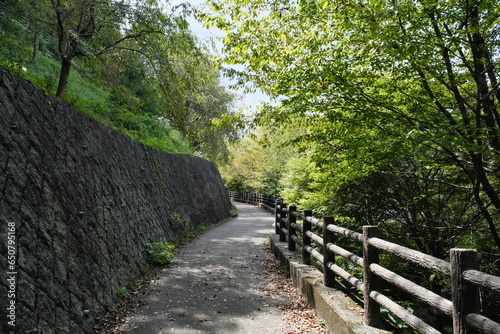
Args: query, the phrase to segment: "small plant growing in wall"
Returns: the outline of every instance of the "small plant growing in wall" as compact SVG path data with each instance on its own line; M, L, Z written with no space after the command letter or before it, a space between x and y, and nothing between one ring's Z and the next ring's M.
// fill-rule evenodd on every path
M173 212L173 213L169 215L168 220L171 225L175 225L182 226L183 229L185 229L189 227L189 219L185 220L182 216L182 215L176 212Z
M151 264L159 266L163 266L167 265L171 263L174 256L172 251L176 246L175 244L168 242L155 242L147 244L147 251Z
M233 217L237 217L239 214L238 210L233 204L232 207L230 211L230 216Z
M124 298L128 292L128 288L126 287L120 287L120 286L116 288L119 296L119 298Z

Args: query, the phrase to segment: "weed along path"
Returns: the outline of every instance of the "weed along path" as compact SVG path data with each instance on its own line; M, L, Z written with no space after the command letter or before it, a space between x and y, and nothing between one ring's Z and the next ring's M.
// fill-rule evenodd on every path
M273 223L273 216L259 208L245 204L235 203L239 211L239 216L219 226L204 233L180 250L169 267L162 270L161 277L150 285L142 306L129 315L120 328L127 333L154 334L177 333L232 334L236 333L257 334L280 333L276 328L283 327L285 320L279 306L291 302L276 292L276 285L266 272L265 266L266 256L264 248Z

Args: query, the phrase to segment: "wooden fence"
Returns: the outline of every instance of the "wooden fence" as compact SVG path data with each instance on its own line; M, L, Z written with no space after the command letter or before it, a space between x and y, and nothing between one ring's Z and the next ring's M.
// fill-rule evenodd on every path
M262 207L269 211L274 212L276 199L280 198L273 195L258 193L240 192L229 191L228 193L231 200L255 205Z
M311 266L311 256L323 266L324 282L325 287L334 287L337 275L363 293L364 299L364 320L366 325L378 327L382 324L381 306L398 317L417 332L425 334L436 334L440 332L380 292L381 279L385 281L452 319L454 334L467 334L469 327L482 333L500 333L500 324L480 314L481 310L481 289L489 289L500 296L500 277L487 274L478 270L477 251L470 249L450 249L450 263L400 245L386 241L378 236L377 226L363 226L363 232L359 233L336 225L334 217L324 217L323 221L312 217L312 211L298 212L295 206L288 207L277 198L273 205L268 205L270 195L233 193L229 196L234 200L274 208L276 232L281 242L288 242L289 251L296 251L298 245L302 253L302 262ZM449 278L451 285L451 300L445 298L379 265L379 255L382 250ZM335 244L335 239L341 236L358 243L362 246L362 257L355 254ZM363 269L363 278L359 279L339 266L335 262L337 255ZM313 232L313 226L322 231L321 236ZM321 246L321 252L314 248L315 244Z

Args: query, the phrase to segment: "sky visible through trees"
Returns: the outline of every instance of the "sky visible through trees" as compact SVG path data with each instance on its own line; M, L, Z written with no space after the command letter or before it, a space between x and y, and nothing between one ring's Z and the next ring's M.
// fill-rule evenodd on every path
M197 36L202 42L207 44L214 55L219 55L220 57L223 47L223 39L226 33L215 27L206 27L198 20L193 16L188 17L188 21L193 34ZM231 88L242 100L238 103L244 110L249 109L245 113L250 113L256 110L256 107L262 102L269 102L270 98L259 90L255 92L246 92L242 89L238 88ZM208 5L202 0L193 0L187 1L179 0L175 0L171 2L173 6L184 3L188 3L195 8L202 8ZM235 82L226 77L222 77L222 83L227 86L233 86Z

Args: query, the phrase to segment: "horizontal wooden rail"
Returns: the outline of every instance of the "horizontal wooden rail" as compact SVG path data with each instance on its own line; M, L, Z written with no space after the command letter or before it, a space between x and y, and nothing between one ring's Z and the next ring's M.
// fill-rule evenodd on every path
M410 261L423 267L432 270L437 271L443 275L450 276L451 272L449 263L445 261L400 245L395 244L384 240L379 238L370 238L370 244L377 248L388 252Z
M306 231L305 234L311 238L314 241L318 244L322 246L323 246L323 238L321 236L317 235L314 233L310 231Z
M323 228L324 225L323 222L318 219L317 219L313 217L307 217L306 220L307 220L313 224L313 225Z
M324 255L323 255L319 252L313 248L309 246L308 246L310 254L315 258L321 263L324 263Z
M423 334L442 334L440 332L420 319L409 312L403 307L391 300L391 299L376 291L370 291L370 298L371 298L404 321L414 329Z
M417 251L385 240L378 236L376 226L364 226L362 234L337 225L332 217L325 217L323 221L313 217L311 211L298 212L294 206L287 207L279 198L275 198L274 208L276 233L280 235L280 241L288 241L290 250L294 251L296 245L300 247L304 264L311 264L311 256L324 266L325 286L332 286L336 276L363 292L365 305L365 323L371 326L381 325L380 307L383 307L398 317L419 333L436 334L440 332L380 292L380 280L387 282L397 289L405 292L453 320L453 334L467 334L467 325L482 333L500 333L500 324L480 314L481 307L479 289L486 289L500 295L500 277L487 274L478 270L476 250L450 249L450 262L445 261ZM379 252L387 252L419 266L443 275L451 281L452 300L447 299L384 267L378 263ZM363 257L341 247L334 242L337 236L362 244ZM336 263L335 256L340 257L363 269L363 279L359 279ZM319 235L312 231L315 225L315 230L322 230L324 235ZM323 254L315 248L315 244L323 249ZM233 195L235 199L242 195Z
M363 234L334 225L329 225L328 224L327 229L333 232L341 235L350 239L358 242L361 243L363 242Z
M296 236L294 236L292 237L294 242L302 247L304 247L304 245L303 241Z
M407 279L377 264L370 264L370 270L384 280L398 287L409 294L431 306L450 316L452 315L452 303L450 300L446 299Z
M473 313L466 315L466 321L468 325L479 330L480 331L484 333L488 333L495 334L500 333L500 324L490 319L479 314Z
M330 262L328 264L328 268L337 275L342 278L356 288L361 291L364 291L364 285L363 281L362 281L351 274L342 268L337 265Z
M352 263L360 267L363 267L363 258L336 245L330 243L326 246L333 252L341 256Z
M302 233L303 233L303 228L302 226L297 224L293 224L292 226L298 231Z
M464 279L470 283L475 284L500 294L500 277L487 274L477 270L466 270L463 274Z

